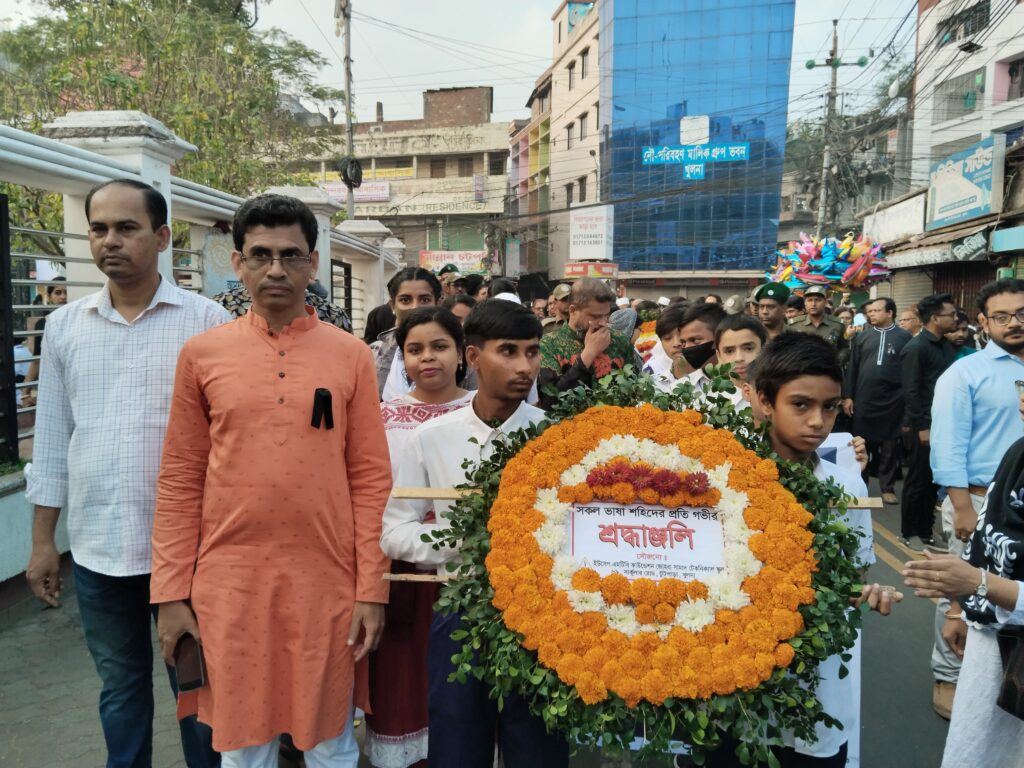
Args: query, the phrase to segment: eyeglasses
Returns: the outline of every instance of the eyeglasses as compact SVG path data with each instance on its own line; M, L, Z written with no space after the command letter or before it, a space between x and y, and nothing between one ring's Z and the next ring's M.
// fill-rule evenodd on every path
M997 312L986 316L989 320L997 326L1005 326L1009 324L1011 318L1015 318L1020 325L1024 325L1024 309L1021 309L1012 314L1003 312Z
M253 269L262 269L268 267L274 260L278 260L284 269L291 270L298 270L311 263L311 255L301 253L297 251L287 251L275 256L269 252L257 251L247 255L243 254L241 258L246 265Z

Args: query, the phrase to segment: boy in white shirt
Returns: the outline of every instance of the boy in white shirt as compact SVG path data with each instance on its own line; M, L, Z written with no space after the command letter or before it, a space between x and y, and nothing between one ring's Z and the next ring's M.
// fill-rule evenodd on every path
M526 402L540 367L541 323L530 310L511 302L493 299L477 304L465 322L467 365L477 373L479 387L471 405L430 420L416 429L400 460L395 475L395 487L451 487L466 483L465 461L476 463L489 457L497 440L544 420L544 413ZM488 687L470 675L465 683L448 683L448 677L454 670L451 659L462 647L450 637L461 626L460 614L435 614L428 653L429 701L428 761L431 765L488 768L493 764L495 730L500 729L504 765L508 768L567 768L569 756L568 743L561 734L548 734L542 719L530 713L526 701L518 696L505 697L501 713L488 694ZM421 500L390 499L384 514L381 548L391 558L434 566L443 574L447 563L458 558L457 548L436 548L421 537L448 524L449 503L434 502L437 524L424 523L432 503Z
M835 349L823 339L807 334L782 334L766 346L757 360L753 374L758 409L771 424L770 438L773 450L784 460L809 463L818 479L832 479L853 497L867 495L856 466L839 465L820 458L816 452L829 436L841 404L842 372ZM849 674L840 680L839 673L841 661L838 654L828 658L819 667L820 680L816 694L825 711L844 725L842 730L818 724L814 742L796 739L790 734L783 734L788 746L773 748L781 768L812 765L824 768L841 768L858 765L860 717L860 643L859 638L850 652ZM864 569L874 562L872 528L869 510L851 509L847 511L848 523L862 534L856 562ZM865 603L885 616L890 612L893 595L876 584L867 585L854 605ZM734 752L735 742L727 742L706 761L707 768L732 768L740 765Z

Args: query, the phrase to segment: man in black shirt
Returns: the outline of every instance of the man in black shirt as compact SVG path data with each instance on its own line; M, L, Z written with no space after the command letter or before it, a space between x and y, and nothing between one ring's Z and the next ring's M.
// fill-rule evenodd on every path
M937 499L937 488L934 484L930 464L930 441L931 411L936 381L955 359L956 352L944 335L956 329L956 308L951 294L934 294L921 299L917 308L924 328L904 346L901 355L901 374L907 420L909 431L907 435L908 459L906 479L902 490L901 509L901 544L919 553L926 548L946 551L933 540L934 509Z

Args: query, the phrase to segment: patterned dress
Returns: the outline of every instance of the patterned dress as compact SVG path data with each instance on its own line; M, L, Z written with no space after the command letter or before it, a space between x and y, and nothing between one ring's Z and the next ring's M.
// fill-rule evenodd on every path
M315 311L319 319L350 333L354 332L351 321L344 310L313 292L307 289L305 293L305 303ZM243 285L213 296L212 300L220 304L235 317L242 317L248 312L251 305L251 298Z
M426 656L434 603L438 594L438 584L392 582L384 634L378 649L370 658L370 696L374 714L367 714L367 737L365 749L373 766L380 768L405 768L427 759L428 737L428 692ZM469 392L456 400L441 404L425 404L406 394L380 404L394 473L402 459L403 450L417 427L426 421L469 405L475 393ZM391 571L410 573L418 571L413 564L394 560Z

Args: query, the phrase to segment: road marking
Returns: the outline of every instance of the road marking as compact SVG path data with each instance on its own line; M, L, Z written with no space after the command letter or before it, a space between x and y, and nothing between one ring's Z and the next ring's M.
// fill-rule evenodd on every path
M901 554L906 553L916 560L923 559L923 555L903 546L895 535L877 521L873 521L873 531L884 539L897 547ZM877 539L874 549L876 556L895 570L900 575L904 569L906 561L901 561L884 546L881 546ZM933 603L938 603L938 598L931 598Z

